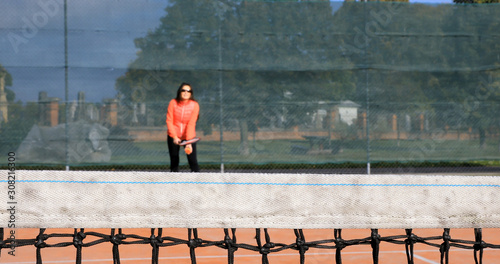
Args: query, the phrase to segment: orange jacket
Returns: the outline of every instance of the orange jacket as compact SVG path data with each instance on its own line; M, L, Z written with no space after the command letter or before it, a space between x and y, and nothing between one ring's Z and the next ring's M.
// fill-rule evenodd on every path
M173 138L178 138L182 140L192 139L197 136L195 130L199 114L199 105L195 100L190 100L186 102L182 102L178 103L176 99L172 99L169 104L166 117L166 122L168 131L168 135Z

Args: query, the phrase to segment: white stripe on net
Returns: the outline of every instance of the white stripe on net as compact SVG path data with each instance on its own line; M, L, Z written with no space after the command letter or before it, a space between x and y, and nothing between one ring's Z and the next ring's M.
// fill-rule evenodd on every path
M498 204L500 185L500 177L482 176L364 175L278 174L248 173L187 173L141 172L65 171L23 171L16 171L15 219L17 228L150 228L165 227L202 228L358 228L487 228L500 227L500 208ZM0 203L8 206L8 184L4 179L0 191ZM12 213L3 209L0 213L1 226L6 228ZM8 175L4 169L1 175Z

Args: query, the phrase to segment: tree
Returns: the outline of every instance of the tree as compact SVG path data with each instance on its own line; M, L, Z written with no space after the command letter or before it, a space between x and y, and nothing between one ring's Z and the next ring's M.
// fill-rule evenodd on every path
M202 103L207 102L212 103L217 96L216 85L217 81L216 70L218 60L214 51L218 51L218 18L214 15L217 10L213 1L192 1L170 1L166 9L166 15L161 18L160 25L145 36L135 40L135 44L138 49L137 59L130 64L127 73L116 81L116 87L121 97L122 105L128 105L132 108L134 104L145 102L163 107L164 112L157 108L155 119L158 123L164 123L167 102L174 97L178 86L183 82L188 82L193 85L196 99L200 100L203 109L202 116L216 109L207 109ZM202 125L205 129L209 128L210 124L206 123ZM205 118L200 118L201 122L206 122Z
M403 5L383 3L346 3L335 14L337 24L343 31L355 33L342 35L342 48L354 65L361 65L360 71L366 75L358 74L356 79L361 92L366 88L368 93L360 93L359 98L368 98L372 111L409 111L444 112L443 116L455 116L453 122L459 127L473 127L479 132L481 147L485 144L486 131L493 126L498 128L498 120L491 117L498 116L497 104L499 90L498 81L499 76L498 67L498 44L495 35L495 30L499 25L497 8L473 6L425 5ZM455 112L460 108L460 113Z
M5 86L12 86L12 77L10 73L8 73L8 72L0 63L0 74L5 74Z
M481 147L485 147L488 130L492 127L498 127L498 104L500 97L500 73L497 69L500 64L496 55L498 51L498 44L494 37L496 30L500 25L498 9L483 5L475 6L462 6L452 9L443 27L446 32L468 32L463 36L457 37L443 52L447 57L450 67L449 73L441 73L441 79L449 85L445 89L441 89L440 97L459 106L464 115L463 126L474 128L479 132L479 143Z
M298 3L293 1L284 3L274 2L250 3L238 7L235 12L228 13L222 28L223 34L235 39L224 42L224 60L231 64L231 69L224 74L224 83L225 89L224 105L234 105L234 111L228 111L239 120L241 136L240 154L249 154L247 130L248 123L256 119L263 120L267 116L278 116L284 104L287 104L287 112L293 116L299 116L298 111L306 112L315 110L316 106L300 105L300 109L293 107L294 102L332 100L336 97L342 99L339 90L348 90L353 86L348 82L340 82L341 78L348 79L342 71L336 71L335 66L341 64L342 56L331 56L335 46L331 33L334 26L331 7L328 2L318 3ZM298 120L291 118L286 120L286 126L293 126Z
M116 86L124 103L153 102L164 103L174 97L177 86L184 81L192 83L202 108L201 125L206 128L219 123L219 108L223 108L224 122L235 119L241 133L240 153L249 155L248 131L257 129L255 125L273 126L280 117L288 127L303 123L308 113L316 112L320 101L331 103L349 99L361 103L369 102L371 107L381 111L442 111L435 106L449 103L462 110L468 126L474 124L480 133L492 124L490 119L476 119L493 114L494 107L481 110L468 101L481 89L488 91L488 96L482 96L483 106L492 105L496 97L498 58L490 54L497 54L498 44L493 34L498 26L498 9L463 6L411 4L345 1L338 10L333 10L330 2L286 1L257 2L192 0L170 2L165 9L166 14L157 28L134 42L139 50L137 59L131 63L126 74L117 80ZM478 85L478 72L487 73L483 78L490 80L487 85Z
M117 80L116 86L122 97L122 102L131 104L146 101L166 101L174 97L175 89L180 82L189 80L195 88L203 113L218 111L215 104L207 104L211 109L205 108L205 102L218 101L222 85L222 101L217 102L224 108L225 120L237 118L241 135L240 153L249 155L248 138L248 123L259 119L263 124L269 115L277 115L279 102L288 103L294 100L328 100L341 99L344 92L352 92L353 85L345 71L339 71L334 67L345 67L345 59L330 52L335 48L335 42L329 33L334 25L332 21L332 10L329 2L316 3L290 2L270 2L200 1L186 0L184 1L171 1L159 27L142 38L137 39L138 57L130 66L126 74ZM316 83L314 90L305 88L312 83ZM292 94L292 97L286 98L284 94Z

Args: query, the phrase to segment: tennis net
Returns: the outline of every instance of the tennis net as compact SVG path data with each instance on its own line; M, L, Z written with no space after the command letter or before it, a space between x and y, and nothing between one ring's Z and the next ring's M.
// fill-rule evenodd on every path
M129 245L139 246L148 252L152 264L167 261L174 263L256 263L255 255L263 263L273 263L273 256L297 255L293 263L324 263L323 258L330 259L330 263L364 263L358 261L350 262L346 256L360 255L359 248L370 248L370 263L387 263L387 252L403 253L407 263L418 263L426 249L442 263L449 263L449 252L456 250L468 250L467 254L477 263L483 263L483 256L498 257L500 247L497 233L486 238L489 232L498 232L500 213L497 204L500 178L495 176L397 175L355 175L224 173L108 172L95 171L16 171L16 180L12 182L4 181L0 199L9 209L1 212L2 227L1 258L10 263L24 263L9 253L31 247L36 263L56 263L41 261L50 254L48 248L76 248L76 264L85 261L81 253L103 245L105 251L113 253L109 260L92 260L103 263L116 263L134 261L134 257L119 258L122 252L130 253ZM19 231L30 228L32 237L21 238ZM176 255L180 248L188 250L183 258ZM136 258L134 263L144 263L145 258ZM247 255L253 255L252 261L244 262ZM186 262L174 262L179 258ZM210 248L215 251L202 252ZM402 247L396 250L392 246Z

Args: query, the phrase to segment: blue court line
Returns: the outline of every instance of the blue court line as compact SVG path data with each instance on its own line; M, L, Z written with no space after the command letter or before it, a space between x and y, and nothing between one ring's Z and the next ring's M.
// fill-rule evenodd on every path
M76 181L54 180L17 180L16 183L61 183L84 184L112 184L151 185L157 184L160 185L174 185L178 184L193 185L255 185L278 186L350 186L373 187L487 187L500 188L500 184L378 184L340 183L283 183L261 182L208 182L186 181L173 181L157 182L135 181ZM6 180L0 180L2 183L9 182Z

